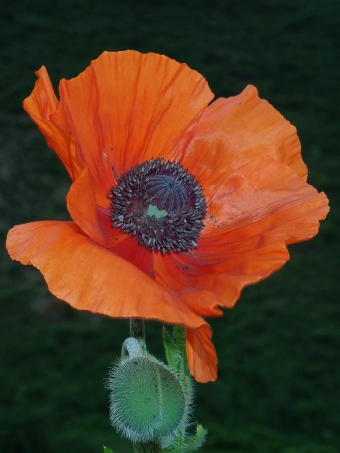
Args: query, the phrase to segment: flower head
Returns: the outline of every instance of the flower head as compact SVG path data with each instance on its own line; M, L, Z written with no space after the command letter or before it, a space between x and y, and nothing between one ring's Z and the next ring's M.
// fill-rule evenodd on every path
M161 55L127 51L104 53L76 78L60 81L60 101L56 98L45 67L37 72L38 79L31 95L24 102L24 107L66 167L72 181L66 204L73 221L40 221L14 227L8 234L7 247L12 258L38 268L44 276L51 292L74 307L114 317L135 317L185 325L189 366L195 378L202 382L216 379L217 358L211 339L211 329L202 317L222 315L221 307L233 307L243 287L263 279L282 266L289 258L286 245L309 239L317 233L320 221L328 212L328 198L306 183L307 169L301 158L300 144L294 127L267 102L259 98L254 87L249 85L239 96L218 99L212 103L213 95L203 77L185 65Z

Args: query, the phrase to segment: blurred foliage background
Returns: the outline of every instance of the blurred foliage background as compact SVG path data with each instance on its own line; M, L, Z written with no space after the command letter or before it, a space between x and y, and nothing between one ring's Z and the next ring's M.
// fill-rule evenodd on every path
M196 409L193 417L210 431L204 451L211 453L335 453L340 451L340 397L339 220L340 1L333 0L178 0L161 2L149 0L0 0L0 68L0 231L3 245L8 229L15 224L41 219L68 219L64 201L70 182L63 167L30 120L21 110L22 100L30 94L35 81L34 72L44 63L56 88L61 77L74 77L104 50L136 49L143 52L154 51L184 62L204 75L217 97L238 94L249 82L258 87L261 97L266 98L298 128L303 148L303 156L310 170L308 181L330 197L331 211L318 236L311 241L291 247L291 262L264 282L246 289L234 309L226 312L223 318L211 322L219 358L218 382L196 386ZM119 354L122 342L128 335L128 322L76 311L51 296L39 272L11 261L2 245L0 268L0 451L6 453L100 453L104 443L120 453L131 452L130 444L116 435L108 420L108 395L103 384L109 366ZM158 323L147 323L147 337L150 350L162 358L161 327Z

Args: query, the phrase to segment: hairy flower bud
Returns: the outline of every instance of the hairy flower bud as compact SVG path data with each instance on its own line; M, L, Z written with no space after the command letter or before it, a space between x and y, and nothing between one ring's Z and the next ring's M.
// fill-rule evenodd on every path
M145 355L129 356L121 359L109 372L108 387L111 391L110 400L110 417L112 425L122 434L133 442L148 442L155 439L168 438L176 434L181 424L187 415L187 405L185 394L181 383L177 376L172 373L167 366Z

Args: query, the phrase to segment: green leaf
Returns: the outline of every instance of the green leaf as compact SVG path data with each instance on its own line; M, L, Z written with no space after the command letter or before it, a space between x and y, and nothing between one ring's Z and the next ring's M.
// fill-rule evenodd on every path
M188 366L186 350L186 340L185 329L183 325L174 325L173 330L173 334L175 343L178 349L178 351L181 357L181 372L182 376L191 377Z
M163 339L166 356L168 366L173 372L178 373L180 372L181 363L182 359L180 350L175 343L173 339L169 333L165 328L163 325Z
M205 439L207 432L202 426L203 425L197 425L196 434L197 435L192 436L188 436L185 441L185 445L182 451L185 453L190 452L196 450L202 446L205 440Z
M173 333L175 342L177 346L182 354L182 355L186 356L186 342L185 329L183 325L174 325L173 328Z
M207 432L201 425L197 425L196 432L194 435L187 436L182 440L179 436L176 440L172 445L164 449L164 453L189 453L198 449L203 445Z
M112 450L109 448L105 446L104 447L104 453L114 453L113 450Z
M186 396L192 401L193 395L193 388L191 375L189 371L186 352L186 342L185 329L183 325L173 325L173 338L163 326L163 339L168 365L172 372L176 373L184 387Z

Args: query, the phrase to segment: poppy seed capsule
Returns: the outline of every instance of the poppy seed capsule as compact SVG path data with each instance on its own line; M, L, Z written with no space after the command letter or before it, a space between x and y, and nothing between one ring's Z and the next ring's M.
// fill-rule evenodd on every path
M165 365L143 356L124 358L110 370L108 383L108 387L111 391L110 400L110 419L113 426L123 435L133 442L147 442L164 437L168 438L176 434L181 423L187 415L187 405L185 395L180 381Z

